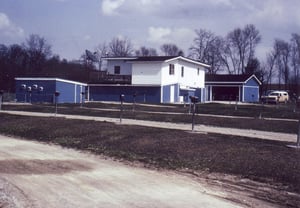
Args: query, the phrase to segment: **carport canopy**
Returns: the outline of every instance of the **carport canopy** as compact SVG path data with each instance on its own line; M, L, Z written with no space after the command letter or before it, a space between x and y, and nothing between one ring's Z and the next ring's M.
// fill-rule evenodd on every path
M224 74L216 75L207 74L205 77L206 99L208 101L231 101L252 102L256 102L259 98L259 87L261 83L255 75L228 75Z

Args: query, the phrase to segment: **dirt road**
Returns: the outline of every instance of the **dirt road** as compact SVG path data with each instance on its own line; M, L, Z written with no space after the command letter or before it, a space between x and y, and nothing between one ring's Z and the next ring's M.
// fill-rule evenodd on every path
M30 208L41 207L45 208L76 207L97 207L108 208L120 207L124 208L147 207L223 207L221 208L241 207L231 202L225 200L227 194L222 191L213 191L189 177L171 172L150 170L142 167L127 165L110 159L59 147L59 146L43 144L31 141L26 141L0 136L0 208L11 208L20 207Z

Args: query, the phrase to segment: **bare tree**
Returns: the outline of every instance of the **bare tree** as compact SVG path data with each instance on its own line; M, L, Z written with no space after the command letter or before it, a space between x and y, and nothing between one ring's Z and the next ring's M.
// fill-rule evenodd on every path
M182 50L178 48L175 44L163 44L160 48L164 55L167 56L184 56L184 54Z
M141 46L143 47L139 47L141 48L135 51L136 56L157 56L157 52L156 49L152 48L148 48L144 46Z
M8 58L9 64L11 68L12 73L13 73L16 75L25 75L26 73L26 65L28 60L28 56L26 50L21 46L17 44L14 44L10 46L8 52Z
M193 44L189 49L189 57L191 57L203 63L207 63L207 64L211 65L211 67L209 73L211 74L215 74L223 68L224 68L224 59L223 54L224 46L224 42L222 38L213 34L212 32L204 30L205 29L199 29L201 30L196 30L196 35L197 35L193 42Z
M246 67L245 68L245 74L249 74L250 75L254 74L258 76L260 73L260 63L258 59L256 58L252 58L254 59L250 59L248 62Z
M109 44L109 56L118 57L124 57L131 56L133 52L133 47L131 41L127 38L122 39L120 38L113 38Z
M265 83L267 86L266 90L267 88L268 90L268 86L271 85L273 79L275 75L275 64L278 54L277 55L276 51L271 51L271 52L267 54L266 61L266 62L267 63L263 64L263 68L265 76Z
M33 34L29 36L29 37L23 45L23 46L26 50L28 54L29 64L29 71L31 71L34 73L41 71L47 59L51 57L52 53L51 49L51 45L47 43L46 39L35 34Z
M95 55L98 60L99 66L99 70L102 70L103 66L103 58L108 56L109 50L109 49L108 45L104 42L104 43L98 45L95 50Z
M227 34L227 47L226 51L227 53L227 57L230 57L231 63L235 73L238 74L244 74L245 72L245 67L248 63L250 60L254 58L255 48L260 41L261 41L261 37L258 30L256 29L254 25L250 24L245 26L244 29L238 28L237 28Z
M255 49L257 45L261 42L261 36L258 31L253 24L250 24L246 25L243 31L247 44L246 44L248 48L248 57L246 57L246 63L247 65L249 61L255 59Z
M283 79L285 86L286 90L289 82L290 71L289 66L290 48L290 47L289 43L283 40L277 39L276 39L274 43L274 47L273 48L274 52L276 55L276 60L275 65L277 69L278 75L278 83L280 87L282 83L282 79Z
M299 94L298 90L300 78L300 35L294 33L293 35L292 33L291 44L291 64L293 72L292 80L296 87L295 87L294 91L298 94Z

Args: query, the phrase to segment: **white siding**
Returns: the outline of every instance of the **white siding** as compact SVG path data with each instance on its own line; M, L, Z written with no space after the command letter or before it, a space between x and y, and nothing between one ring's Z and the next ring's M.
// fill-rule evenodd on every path
M178 83L183 86L194 88L204 88L205 76L205 71L204 67L181 60L180 61L176 61L167 63L164 63L162 69L162 85L168 85ZM170 76L169 72L169 64L174 64L175 66L175 74ZM181 71L182 65L184 68L184 75L185 76L181 77ZM199 75L198 72L198 67L199 69Z
M131 75L132 71L132 64L130 63L128 63L123 60L108 60L107 66L108 74L114 74L114 67L116 66L120 66L120 75Z
M165 85L169 85L173 84L178 83L178 77L180 74L180 70L179 72L178 64L177 66L174 62L172 62L167 63L163 63L162 68L162 83L163 87ZM174 64L175 65L174 68L174 74L172 75L169 74L169 66L170 64Z
M132 84L134 85L138 84L139 85L161 85L161 64L159 63L135 63L133 64L132 65Z

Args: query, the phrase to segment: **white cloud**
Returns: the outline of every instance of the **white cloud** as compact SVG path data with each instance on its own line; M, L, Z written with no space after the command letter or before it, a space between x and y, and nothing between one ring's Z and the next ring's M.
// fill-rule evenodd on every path
M24 30L22 28L15 25L11 22L8 16L4 13L0 13L0 34L2 34L2 36L10 37L14 37L23 36L24 34Z
M230 0L206 0L206 2L211 4L214 5L222 5L231 6L232 5L232 1Z
M161 0L103 0L101 6L101 10L103 15L111 16L116 15L124 15L129 16L127 15L144 14L148 14L159 9L162 3Z
M179 28L159 27L149 27L148 32L148 40L149 42L158 43L177 43L185 41L186 39L190 39L189 40L195 36L195 32L192 30L188 28Z
M149 27L148 32L148 36L147 40L153 45L159 48L162 44L169 43L177 45L180 49L186 50L189 48L191 43L195 36L195 34L194 30L187 28L182 27L180 28L159 27L158 27Z
M91 40L91 36L89 35L85 35L83 38L83 40L87 41L90 40Z
M171 33L172 32L170 28L158 27L149 27L148 31L149 37L148 36L148 41L155 43L163 43L167 41Z
M7 15L3 13L0 13L0 30L2 30L10 27L11 24L9 19Z
M122 6L125 2L125 0L103 0L102 3L102 13L105 15L113 15L117 14L117 9Z
M145 5L151 5L151 4L155 5L159 5L161 2L161 0L140 0L141 3Z

